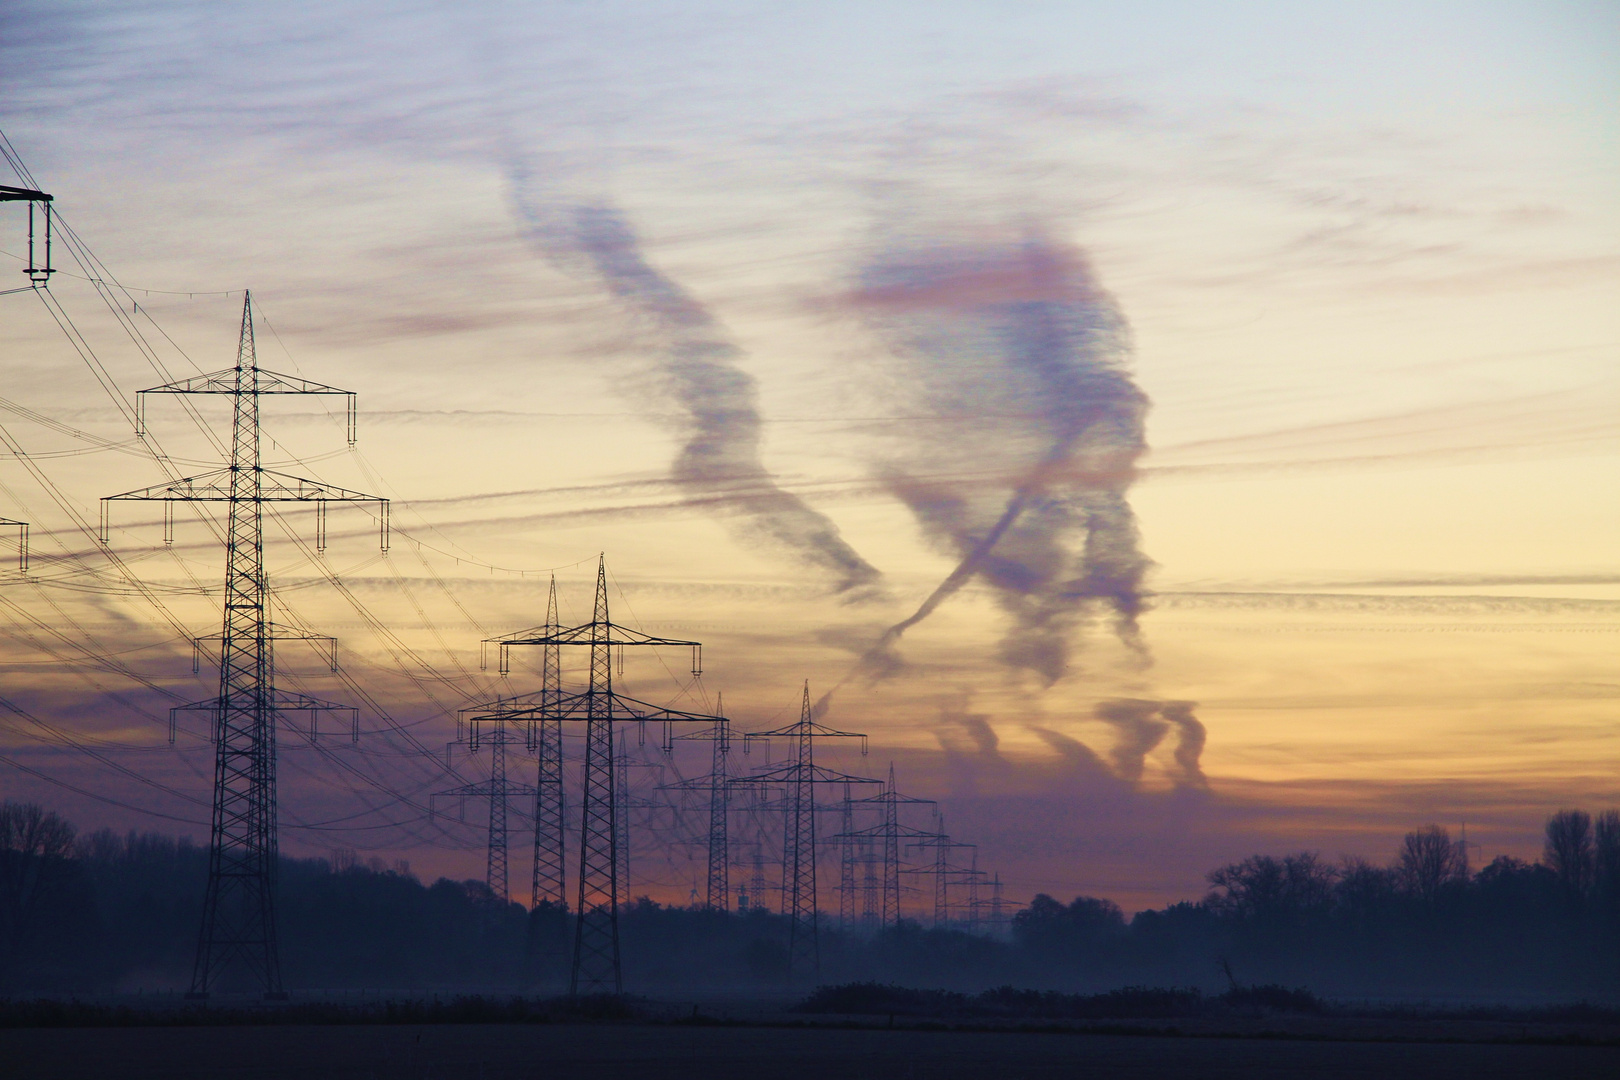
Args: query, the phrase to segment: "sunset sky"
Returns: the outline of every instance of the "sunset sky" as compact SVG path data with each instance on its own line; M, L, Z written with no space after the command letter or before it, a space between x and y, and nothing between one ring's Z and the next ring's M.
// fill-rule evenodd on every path
M112 397L232 363L244 286L254 293L261 364L360 393L357 450L324 398L266 401L267 465L395 499L387 558L366 509L332 509L324 571L313 558L311 515L286 512L268 526L277 619L338 637L343 679L291 641L277 650L288 685L362 706L363 739L283 737L282 849L305 856L342 848L460 877L483 872L478 823L426 819L419 807L486 765L455 750L455 709L538 685L524 657L507 680L479 668L480 639L540 623L554 570L566 621L586 621L597 553L606 552L618 622L705 643L702 686L683 678L683 653L627 659L628 692L646 700L724 707L745 730L790 720L806 678L830 725L871 735L870 756L830 748L827 761L929 798L1020 903L1036 892L1111 896L1128 910L1201 895L1209 868L1261 849L1387 858L1410 827L1466 824L1474 858L1535 857L1548 812L1620 805L1620 17L1605 3L328 3L14 3L0 13L0 128L102 267L91 271L59 247L52 289L80 343L28 292L0 296L1 516L31 522L32 574L0 578L0 694L29 714L0 713L0 793L56 806L80 826L206 834L212 762L205 732L187 720L170 749L166 710L218 690L184 638L218 633L221 545L182 508L169 548L157 504L114 505L110 558L92 540L100 498L162 479ZM1043 502L1009 529L1003 578L978 571L873 661L883 631L913 614L1035 475ZM1112 403L1069 453L1069 403L1021 349L1040 335ZM648 831L638 847L637 890L684 903L699 856ZM187 469L218 457L179 401L148 402L152 436ZM1135 632L1114 602L1065 593L1069 572L1143 598ZM0 260L21 268L27 215L2 204ZM115 277L132 338L85 277ZM228 433L228 406L202 398L198 415ZM688 777L707 768L696 743L674 759ZM1108 519L1107 551L1093 559L1084 536ZM1121 705L1196 702L1181 714Z

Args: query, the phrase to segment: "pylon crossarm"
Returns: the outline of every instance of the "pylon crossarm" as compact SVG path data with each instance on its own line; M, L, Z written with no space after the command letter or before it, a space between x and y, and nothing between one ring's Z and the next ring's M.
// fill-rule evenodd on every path
M615 693L594 695L596 715L591 714L593 696L587 693L548 693L543 691L459 710L463 720L557 720L582 721L595 718L617 722L644 721L687 722L713 724L720 717L674 709L645 702Z
M807 735L814 738L860 738L862 756L867 756L869 748L868 736L864 733L848 732L839 730L814 722L799 721L780 728L766 731L743 733L742 739L745 753L749 751L754 743L759 742L769 743L770 738L799 738Z
M721 736L711 729L684 733L670 737L675 741L704 741L708 742L719 741L729 742L729 735ZM729 723L725 717L718 717L724 722Z
M902 795L897 792L886 791L875 795L853 800L858 803L889 803L909 805L922 805L937 806L937 800Z
M173 394L217 394L234 395L239 389L239 371L234 367L141 390L140 394L156 393ZM256 368L257 379L252 391L261 394L323 394L353 396L355 392L322 384L298 377L274 372L263 368Z
M848 839L858 840L881 839L891 835L917 838L930 837L936 834L906 826L900 825L891 830L881 824L865 829L836 834L829 839L836 840Z
M589 623L579 626L566 628L538 626L496 638L485 639L488 643L506 645L587 645L700 647L700 643L692 640L658 637L612 623Z
M842 773L816 765L803 766L791 762L768 767L760 772L732 779L730 783L737 786L767 785L799 782L800 773L808 773L807 781L816 784L852 783L867 784L883 784L881 780Z
M309 735L312 740L318 738L319 732L316 726L316 715L325 712L347 712L351 719L351 741L357 742L359 737L359 708L322 700L309 695L276 689L265 711L277 713L292 712L311 713ZM176 739L176 726L179 713L206 712L217 718L221 710L221 701L217 697L171 707L169 717L169 741L172 745Z
M261 482L256 502L314 502L327 501L388 503L388 499L343 488L338 486L265 469L260 469ZM224 468L192 477L185 477L163 484L103 497L102 501L168 501L231 502L231 468Z
M430 799L443 798L488 798L495 794L492 789L492 782L487 780L472 783L430 794ZM531 785L508 781L500 785L509 797L513 795L533 796L537 789Z

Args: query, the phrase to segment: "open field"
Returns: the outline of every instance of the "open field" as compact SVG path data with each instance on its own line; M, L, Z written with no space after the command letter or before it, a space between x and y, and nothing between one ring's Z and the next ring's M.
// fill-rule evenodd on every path
M0 1073L30 1080L202 1080L206 1078L373 1080L498 1080L584 1076L646 1080L837 1080L870 1077L886 1080L982 1080L999 1077L1227 1077L1308 1076L1315 1078L1613 1077L1620 1074L1620 1047L1555 1044L1334 1041L1322 1038L1247 1038L1109 1034L610 1024L315 1026L15 1029L0 1031Z

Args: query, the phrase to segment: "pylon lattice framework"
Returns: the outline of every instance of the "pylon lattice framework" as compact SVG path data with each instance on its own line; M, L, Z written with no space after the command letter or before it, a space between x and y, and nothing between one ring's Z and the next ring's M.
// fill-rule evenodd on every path
M430 796L430 812L439 799L454 799L463 804L470 798L487 800L489 805L486 869L486 883L495 899L504 904L509 900L508 814L513 796L534 796L538 790L535 786L508 780L507 747L519 741L508 728L505 718L474 718L467 722L467 736L464 741L469 753L477 754L487 744L491 752L490 776L488 780L458 786Z
M881 845L882 852L878 860L882 866L880 923L882 927L891 928L898 925L901 913L902 840L922 841L937 836L935 832L921 830L902 824L899 818L899 806L904 805L925 805L937 812L936 801L901 795L897 790L894 767L891 762L883 789L879 794L863 799L851 800L852 806L876 804L884 817L880 824L864 829L844 832L833 838L844 844Z
M560 907L566 906L566 859L562 721L556 718L546 718L530 724L531 748L537 752L537 779L535 795L535 821L530 908L537 908L545 902ZM553 710L561 694L561 647L555 643L543 647L541 704L544 709ZM551 575L545 629L549 635L560 631L555 575Z
M816 806L814 794L816 784L871 784L879 781L837 772L814 765L814 741L819 738L860 738L863 756L868 748L865 734L835 730L814 721L807 681L804 686L799 720L778 729L744 734L745 745L756 739L783 738L791 740L792 757L785 762L737 779L733 785L780 785L784 792L785 823L782 907L789 918L788 965L786 975L790 983L807 972L819 977L819 931L817 905Z
M908 869L907 873L929 875L933 877L933 923L936 928L946 926L950 909L949 884L972 884L981 872L974 866L956 866L949 861L949 853L956 848L973 852L976 860L976 844L954 841L944 831L943 814L937 818L938 831L933 835L913 840L907 847L917 849L932 849L935 854L932 864Z
M137 435L144 436L145 394L227 394L234 400L230 463L224 469L103 498L101 541L106 544L108 503L115 501L218 502L229 505L223 629L220 639L220 689L218 697L174 710L210 712L216 749L208 882L189 997L204 998L233 961L241 963L270 999L285 997L279 962L275 905L277 859L276 716L283 711L353 711L349 707L275 689L268 587L264 571L262 506L269 501L313 504L317 512L317 549L323 549L326 502L378 502L383 551L387 549L387 500L262 468L260 453L260 396L274 394L344 395L348 400L349 442L354 443L354 393L257 367L250 296L245 295L236 366L225 370L140 391L137 397Z
M666 750L675 741L706 741L711 743L711 769L709 774L667 785L667 790L708 794L708 820L704 906L713 912L729 910L730 887L729 882L729 790L733 779L730 761L731 735L729 721L724 717L723 698L717 695L716 712L721 714L709 729L680 735L666 741Z
M531 723L575 721L586 723L581 805L580 848L574 947L570 983L571 996L623 993L618 926L621 858L614 724L629 721L695 722L713 724L718 717L662 707L635 700L612 690L614 646L683 646L692 649L694 678L702 676L699 642L651 636L610 622L604 559L599 561L592 622L574 627L541 626L496 639L501 674L510 673L509 652L512 646L585 646L590 648L590 674L587 689L579 693L543 689L536 695L521 696L462 711L465 718L500 718Z

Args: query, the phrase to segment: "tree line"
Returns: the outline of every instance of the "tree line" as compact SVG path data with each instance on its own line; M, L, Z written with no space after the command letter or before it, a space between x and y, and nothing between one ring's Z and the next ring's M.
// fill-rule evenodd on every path
M1253 856L1211 871L1205 897L1127 916L1110 900L1081 896L1067 903L1039 894L1004 927L977 932L909 922L872 935L823 918L821 982L878 981L970 991L1005 985L1090 993L1128 985L1221 989L1264 982L1307 987L1328 996L1566 998L1620 995L1620 813L1562 810L1547 819L1543 857L1532 863L1504 856L1474 871L1464 845L1433 824L1407 834L1387 865L1354 858L1331 861L1314 852ZM0 803L0 994L184 990L189 982L207 868L207 849L162 834L102 830L82 836L57 814L32 803ZM327 859L282 858L278 885L283 967L290 988L555 993L565 985L572 919L565 909L500 903L481 881L419 880L405 863L362 862L351 854ZM621 909L626 986L649 993L687 989L747 991L781 985L785 971L786 922L759 908L738 914L664 905L642 898Z

